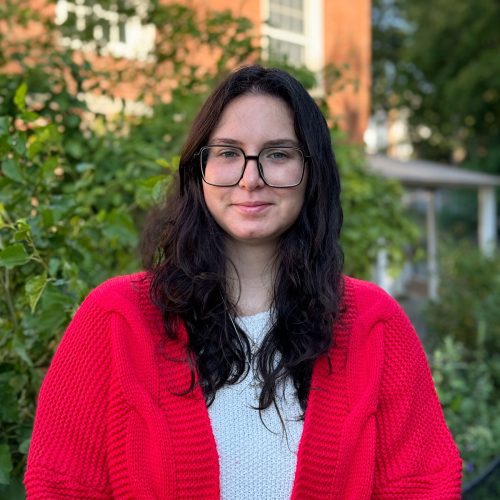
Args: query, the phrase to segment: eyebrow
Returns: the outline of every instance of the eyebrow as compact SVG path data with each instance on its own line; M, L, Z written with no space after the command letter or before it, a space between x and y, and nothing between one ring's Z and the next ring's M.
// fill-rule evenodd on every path
M288 139L282 138L284 139L277 139L266 141L261 147L280 146L292 146L297 147L300 145L298 141L293 139ZM210 144L223 144L232 145L236 146L241 147L243 143L235 139L227 138L216 137L211 139Z

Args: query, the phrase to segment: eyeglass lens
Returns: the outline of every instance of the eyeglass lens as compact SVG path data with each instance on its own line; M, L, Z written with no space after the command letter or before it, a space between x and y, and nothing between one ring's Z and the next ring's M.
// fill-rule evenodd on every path
M278 187L291 187L299 184L303 176L304 158L301 149L289 147L264 148L258 156L263 179L268 185ZM220 186L234 186L240 181L245 167L246 159L244 152L238 148L223 146L208 146L201 149L201 162L203 178L209 184Z

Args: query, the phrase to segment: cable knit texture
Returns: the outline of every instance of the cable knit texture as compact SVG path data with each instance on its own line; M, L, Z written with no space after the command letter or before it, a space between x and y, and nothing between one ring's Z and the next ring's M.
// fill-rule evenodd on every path
M62 340L41 389L25 479L28 499L220 499L219 461L210 419L200 388L185 395L191 376L185 353L187 334L183 324L179 324L179 340L169 340L164 333L161 314L149 301L149 280L145 273L111 279L91 293L80 307ZM394 300L375 285L345 277L346 312L334 331L335 344L328 356L316 361L299 449L291 499L351 500L372 499L443 500L460 498L461 463L457 449L445 424L422 347L408 319Z

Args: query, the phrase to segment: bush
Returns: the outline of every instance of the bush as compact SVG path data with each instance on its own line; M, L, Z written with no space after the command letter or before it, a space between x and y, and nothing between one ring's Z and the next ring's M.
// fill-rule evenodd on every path
M341 174L342 190L342 205L344 213L344 222L341 239L345 255L345 273L361 278L372 279L373 268L379 250L386 249L390 259L389 263L392 269L400 270L406 258L406 249L417 241L419 233L417 226L412 222L402 205L403 188L398 182L382 178L369 171L362 148L345 142L342 137L337 135L334 139L335 151Z
M448 335L431 355L431 366L438 394L449 426L460 450L464 467L465 482L476 476L494 459L500 455L500 377L500 354L487 354L484 350L472 353L460 342Z
M464 477L466 481L478 475L494 459L500 455L500 373L500 257L487 258L476 248L467 243L454 246L446 246L441 253L439 300L429 303L425 312L429 332L427 344L435 348L432 360L435 380L447 420L459 446L464 462Z
M430 330L440 339L449 334L461 342L471 350L486 348L494 352L500 350L500 255L493 258L487 258L477 249L467 244L463 244L453 247L449 246L441 253L440 266L440 287L438 300L428 305L426 312L427 322Z

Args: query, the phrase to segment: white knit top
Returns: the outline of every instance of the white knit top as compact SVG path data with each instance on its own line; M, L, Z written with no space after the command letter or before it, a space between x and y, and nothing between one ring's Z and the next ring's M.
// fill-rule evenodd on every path
M303 422L297 418L302 413L292 383L287 381L283 397L283 388L278 389L279 399L278 403L286 428L286 437L278 415L273 405L261 413L265 426L261 420L258 411L251 407L256 406L259 389L251 385L254 380L254 372L252 367L247 377L236 385L226 386L218 391L214 401L208 410L219 456L220 472L221 500L241 500L290 499L296 467L298 445L302 434ZM259 344L269 329L270 321L270 312L263 312L255 315L237 318L237 323L247 334L251 340Z

